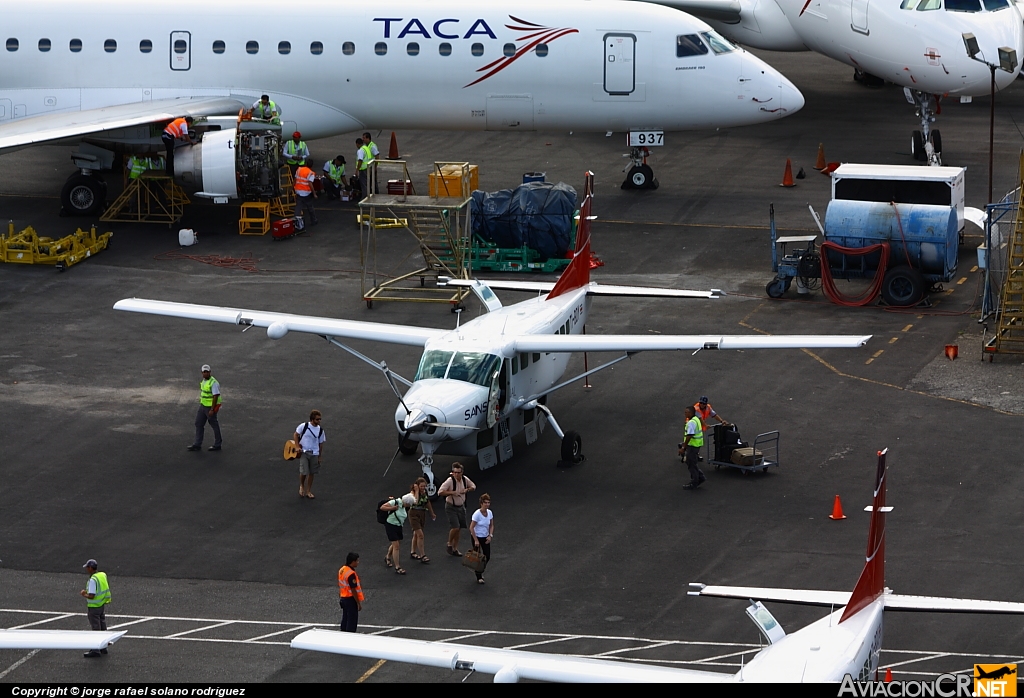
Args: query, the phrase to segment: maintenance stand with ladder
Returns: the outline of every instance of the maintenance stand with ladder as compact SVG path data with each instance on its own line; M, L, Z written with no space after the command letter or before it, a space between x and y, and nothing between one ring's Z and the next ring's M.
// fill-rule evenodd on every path
M469 279L472 252L471 237L470 163L435 162L435 170L451 172L454 167L458 174L458 189L451 192L451 196L436 197L415 195L411 186L406 161L374 161L370 163L368 178L370 194L359 203L361 275L361 291L368 308L372 308L374 301L397 301L450 303L456 311L470 291L463 287L446 287L438 284L438 278ZM381 271L378 261L378 230L403 229L417 241L417 247L390 268L396 272L417 252L423 256L423 267L394 275ZM391 171L401 174L393 193L377 192L378 173Z
M103 222L162 223L170 226L180 220L183 215L185 205L191 203L184 191L171 177L148 170L136 178L130 179L122 192L99 218Z
M995 353L1024 354L1024 150L1020 156L1018 197L1016 217L1007 244L1007 271L1001 294L1000 312L995 336L985 344L984 349L992 362Z

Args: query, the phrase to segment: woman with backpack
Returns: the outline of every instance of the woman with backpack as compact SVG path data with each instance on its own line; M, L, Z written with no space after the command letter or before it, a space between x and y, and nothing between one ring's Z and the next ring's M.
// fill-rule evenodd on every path
M405 576L406 572L401 566L399 561L401 542L403 538L403 525L407 517L407 511L415 502L415 498L410 492L402 497L384 500L378 507L379 512L387 512L383 522L390 545L385 557L385 563L388 568L394 567L397 574ZM382 517L378 514L378 521Z

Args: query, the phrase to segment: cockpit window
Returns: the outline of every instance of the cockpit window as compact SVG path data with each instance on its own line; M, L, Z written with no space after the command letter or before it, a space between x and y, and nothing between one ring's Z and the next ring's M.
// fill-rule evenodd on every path
M915 9L918 11L928 11L941 9L941 0L908 0L908 4L907 9Z
M971 12L977 12L981 11L981 4L980 0L945 0L945 9L948 11Z
M991 11L997 10L1009 7L1009 0L983 0L983 4L986 10Z
M485 387L490 385L491 378L500 365L500 357L490 354L474 352L456 352L436 350L430 350L423 353L415 380L430 378L445 378L467 382Z
M736 50L736 46L714 31L708 31L700 34L708 44L713 52L718 55L728 53Z
M690 35L681 35L677 36L677 47L676 49L677 57L683 57L700 55L704 55L708 53L708 48L695 33Z

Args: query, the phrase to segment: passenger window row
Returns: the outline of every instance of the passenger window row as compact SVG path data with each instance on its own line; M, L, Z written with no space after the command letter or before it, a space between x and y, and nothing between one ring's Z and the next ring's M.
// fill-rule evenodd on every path
M173 49L176 54L185 54L188 50L188 42L183 39L176 39L173 44ZM508 58L514 57L518 51L515 43L505 43L502 49L503 55ZM310 54L321 55L324 51L324 43L314 40L309 46ZM260 46L258 41L247 41L245 48L246 52L251 55L259 54ZM452 44L443 42L438 45L438 55L449 57L452 53ZM53 47L49 38L43 38L38 40L38 51L47 53ZM221 54L226 53L226 43L220 39L212 43L212 53ZM20 44L18 38L8 38L6 42L6 50L13 53L19 50ZM485 47L481 42L472 43L470 50L472 55L478 57L484 55ZM278 44L278 54L289 55L292 49L291 42L281 40ZM420 52L420 45L416 42L410 42L405 46L408 56L417 56ZM141 40L139 46L140 52L145 54L152 53L154 43L150 40ZM69 50L74 53L81 52L84 46L81 39L70 39ZM388 43L383 41L375 43L374 50L376 55L386 55L388 51ZM104 43L104 52L113 53L117 51L117 42L113 39L106 39ZM342 45L342 54L352 56L355 52L355 43L345 41ZM533 51L537 56L544 57L548 55L548 46L542 43L537 45Z

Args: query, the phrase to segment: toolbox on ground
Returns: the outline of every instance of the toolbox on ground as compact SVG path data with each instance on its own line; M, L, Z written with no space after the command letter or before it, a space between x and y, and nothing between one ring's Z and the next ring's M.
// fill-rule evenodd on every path
M292 236L301 231L296 230L294 219L288 218L279 220L273 222L271 227L272 231L272 236L274 240L281 240Z

